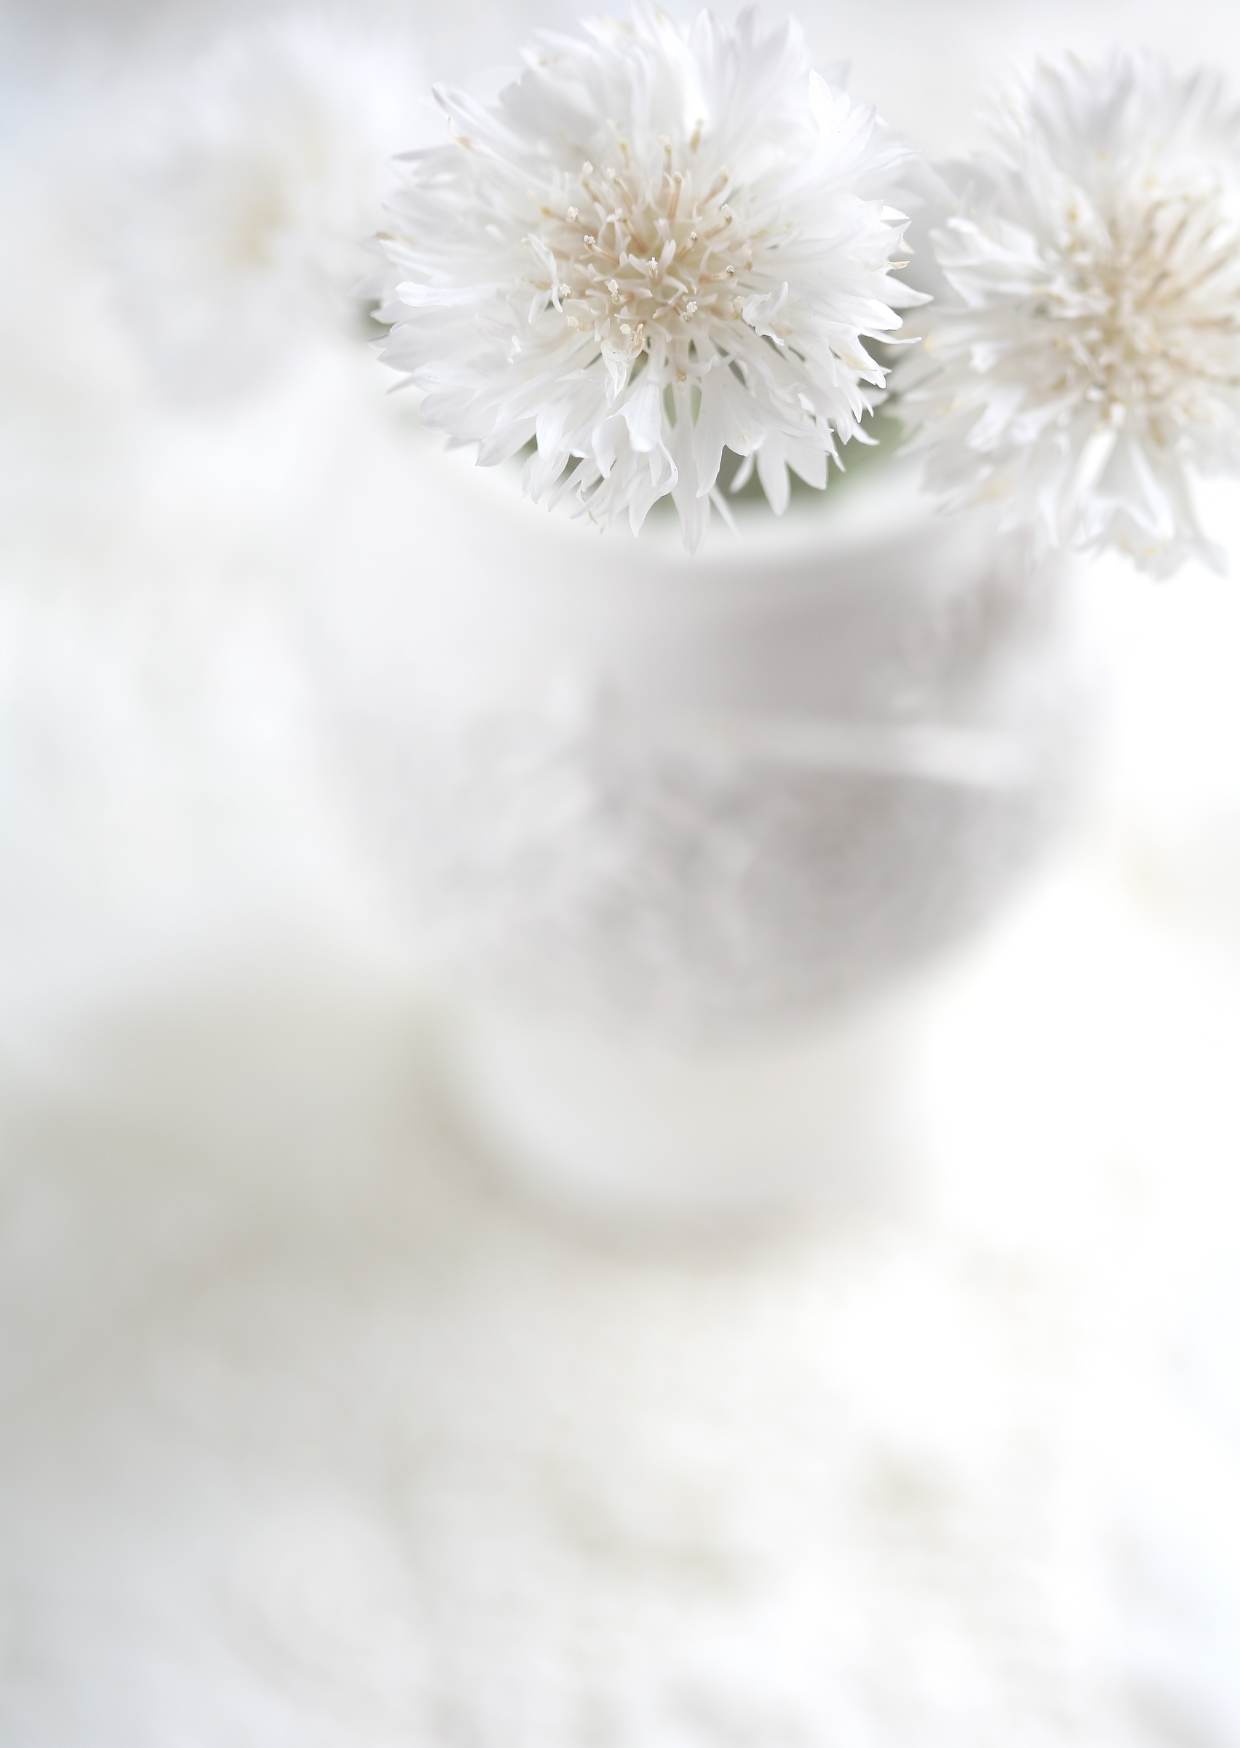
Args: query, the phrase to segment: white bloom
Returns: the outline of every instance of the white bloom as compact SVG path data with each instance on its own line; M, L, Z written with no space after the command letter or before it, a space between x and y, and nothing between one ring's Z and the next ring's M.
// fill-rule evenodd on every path
M765 25L749 10L729 30L706 12L684 33L663 14L640 4L630 24L591 20L584 40L543 33L525 53L525 71L488 106L454 92L438 92L453 143L410 155L408 179L390 208L395 224L384 243L396 270L380 315L394 324L383 357L425 392L423 417L495 464L537 439L525 481L535 499L572 493L600 524L626 511L635 532L658 497L672 492L691 549L703 538L724 447L755 459L769 501L778 512L788 503L787 466L821 488L829 457L879 399L885 373L862 343L900 327L895 308L922 300L889 275L902 247L903 218L881 198L908 153L884 131L875 114L814 74L795 24Z
M955 212L934 239L940 267L957 298L938 301L927 317L925 348L901 368L905 402L924 420L921 442L929 448L928 483L951 503L1006 497L1005 526L1028 528L1037 551L1068 545L1121 548L1152 573L1164 576L1193 554L1221 567L1221 555L1200 534L1192 507L1189 472L1240 472L1240 116L1224 106L1220 85L1211 74L1179 79L1153 57L1119 53L1101 67L1042 68L992 123L995 149L945 171L955 191Z
M233 395L293 364L309 341L358 321L359 307L350 297L368 268L362 238L379 224L389 156L407 135L418 86L405 47L321 18L290 15L229 33L178 81L162 70L163 95L148 107L136 92L141 151L112 204L110 250L125 307L166 389L195 398Z

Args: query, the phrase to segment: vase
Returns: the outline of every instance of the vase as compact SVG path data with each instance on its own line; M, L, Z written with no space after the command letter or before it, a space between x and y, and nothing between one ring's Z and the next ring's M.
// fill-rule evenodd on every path
M610 1222L748 1222L834 1202L885 1179L898 1156L913 974L983 923L1055 834L1075 795L1088 688L1066 567L1052 564L1031 577L985 514L947 517L930 511L898 456L778 519L755 509L688 558L673 521L652 519L638 539L538 513L506 474L428 451L417 479L421 566L355 579L323 608L320 668L341 784L399 900L433 943L444 1005L444 1080L493 1161L544 1199Z

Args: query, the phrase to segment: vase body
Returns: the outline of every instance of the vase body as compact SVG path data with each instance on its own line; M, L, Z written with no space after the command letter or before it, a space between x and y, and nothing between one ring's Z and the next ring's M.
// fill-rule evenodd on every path
M872 1088L892 1028L863 1017L882 994L985 918L1051 835L1074 791L1085 692L1066 576L1056 568L1028 577L985 518L933 516L900 464L782 522L756 514L690 561L671 526L605 537L545 516L444 463L435 512L452 563L428 583L388 579L333 618L329 688L341 774L395 885L434 933L461 1045L454 1075L496 1150L530 1164L557 1156L551 1179L571 1201L576 1151L586 1178L591 1131L610 1136L601 1202L623 1210L626 1150L635 1204L711 1202L750 1208L802 1199L835 1126L862 1157L860 1109L843 1115L844 1088ZM823 1122L811 1121L815 1085L822 1090ZM672 1195L677 1158L688 1178Z

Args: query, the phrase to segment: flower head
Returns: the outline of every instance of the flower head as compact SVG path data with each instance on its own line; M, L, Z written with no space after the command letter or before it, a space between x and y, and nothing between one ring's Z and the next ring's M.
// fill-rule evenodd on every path
M787 467L823 487L828 460L880 397L885 373L862 342L898 329L897 307L922 300L890 275L902 248L903 218L882 199L909 153L885 133L875 115L812 72L799 31L791 22L766 27L748 10L730 30L706 12L684 33L663 14L639 4L630 24L592 20L583 39L541 34L526 53L524 72L489 106L440 90L452 143L411 155L384 244L394 269L379 316L393 324L383 357L425 392L423 417L494 464L536 439L526 484L535 499L570 494L601 524L626 511L635 531L657 498L673 493L690 548L704 536L724 448L755 460L774 509L788 502Z
M904 401L923 422L920 442L929 450L927 482L951 503L1006 497L1005 524L1030 529L1038 551L1068 545L1120 548L1154 574L1167 574L1193 554L1221 567L1221 557L1196 526L1189 481L1191 470L1240 472L1240 116L1224 106L1218 81L1204 73L1180 79L1151 56L1118 54L1102 66L1042 67L992 123L995 149L946 170L954 208L933 243L951 292L927 313L925 348L901 367Z
M323 18L289 15L227 32L176 82L163 75L164 102L142 107L142 145L110 212L111 252L124 306L163 386L181 397L212 400L242 392L296 360L307 341L357 319L349 298L367 268L360 239L379 221L386 162L408 124L416 87L400 46Z

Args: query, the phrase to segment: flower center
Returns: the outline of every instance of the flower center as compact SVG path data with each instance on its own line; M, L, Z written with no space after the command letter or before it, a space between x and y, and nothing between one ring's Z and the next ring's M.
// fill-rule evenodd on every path
M1126 409L1169 425L1191 415L1204 390L1240 387L1240 236L1226 214L1220 190L1207 194L1163 194L1115 214L1105 228L1084 222L1075 208L1067 215L1074 232L1064 257L1068 272L1047 300L1052 314L1064 321L1062 343L1087 381L1086 397L1106 405L1108 416L1117 421Z
M657 331L673 355L686 359L691 338L711 321L734 322L743 311L742 280L754 265L754 244L725 200L730 178L723 167L708 180L696 158L699 137L696 133L678 165L670 140L661 137L662 165L652 176L636 171L627 142L619 140L620 163L599 169L586 161L560 212L544 205L539 239L553 259L555 279L549 289L569 328L584 331L619 354L637 355Z

